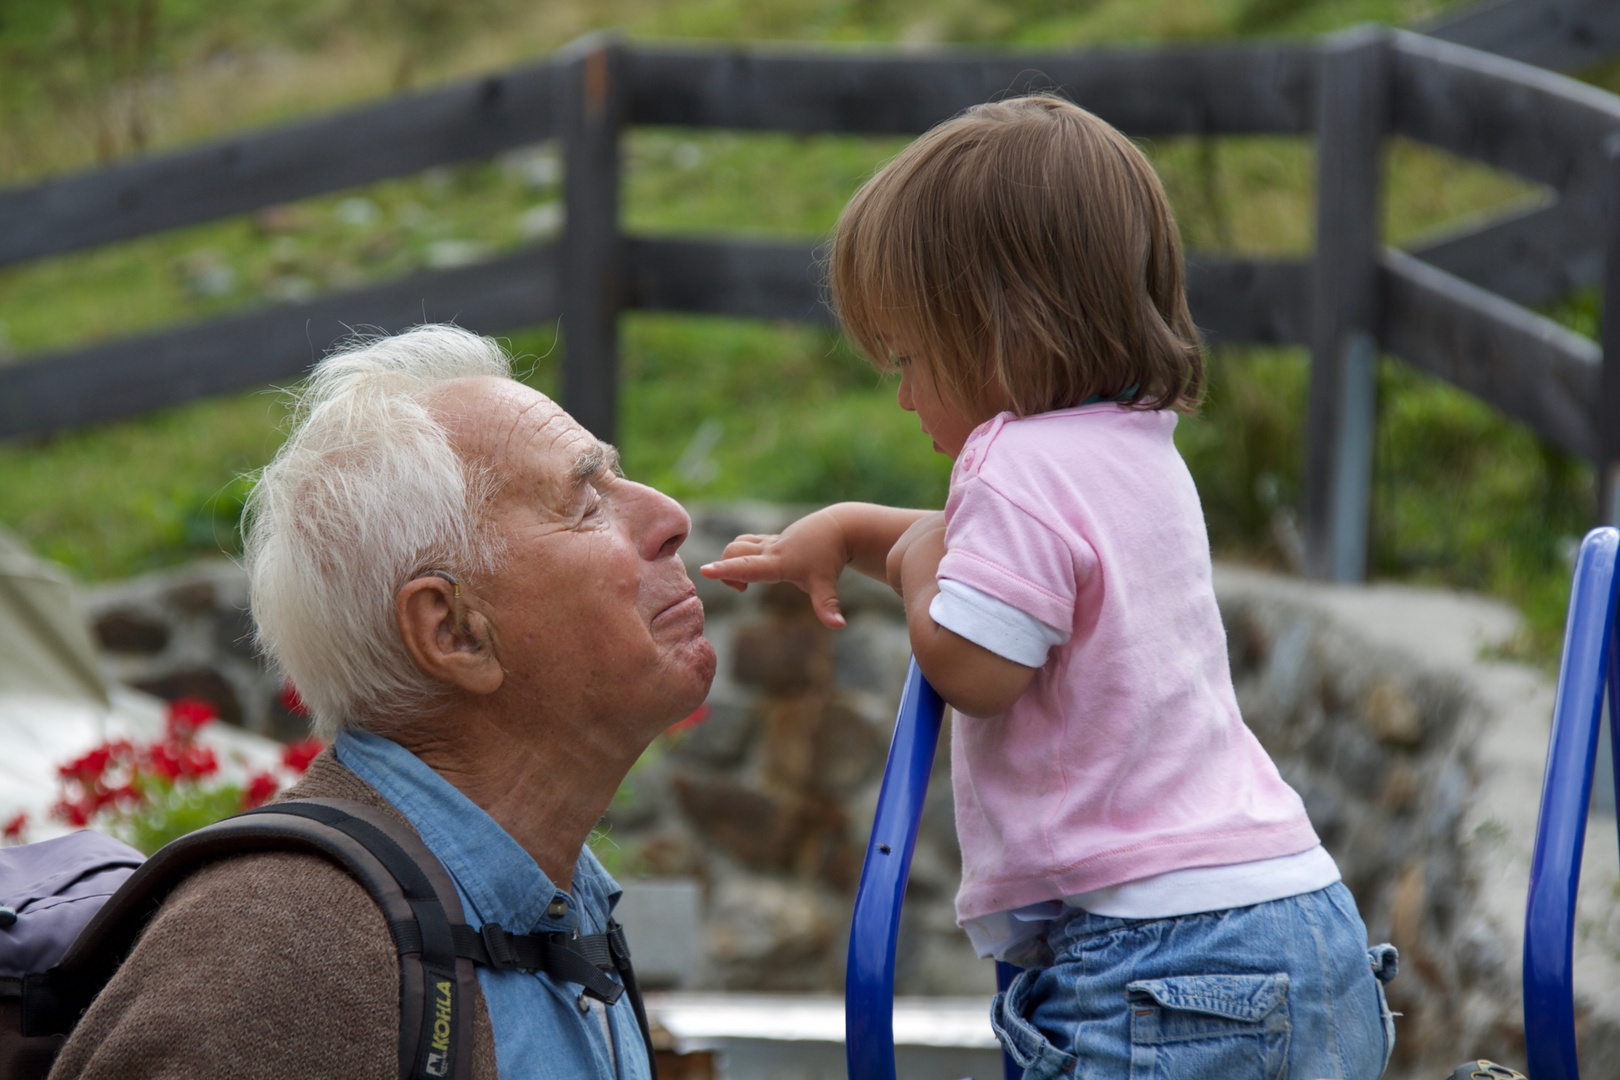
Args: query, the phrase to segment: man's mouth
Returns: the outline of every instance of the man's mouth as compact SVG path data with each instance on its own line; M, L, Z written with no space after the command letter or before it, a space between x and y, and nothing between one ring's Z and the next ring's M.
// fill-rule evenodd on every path
M702 614L702 604L694 587L678 597L655 615L652 621L655 623L669 619L683 617L690 614L695 610L700 618Z

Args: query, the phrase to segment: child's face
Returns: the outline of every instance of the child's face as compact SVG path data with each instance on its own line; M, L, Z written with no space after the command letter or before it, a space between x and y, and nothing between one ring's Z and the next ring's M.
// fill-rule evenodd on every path
M967 438L982 420L967 413L940 392L928 363L897 350L896 355L900 368L900 382L897 393L898 404L904 409L917 414L922 431L932 438L934 450L955 459L961 451Z

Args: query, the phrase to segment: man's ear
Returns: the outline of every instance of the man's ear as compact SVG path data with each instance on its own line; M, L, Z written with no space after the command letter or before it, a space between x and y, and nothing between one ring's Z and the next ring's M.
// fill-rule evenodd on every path
M495 652L492 626L466 595L457 596L458 587L436 576L422 576L405 583L396 596L396 624L408 654L419 669L432 678L476 694L491 694L501 686L505 676Z

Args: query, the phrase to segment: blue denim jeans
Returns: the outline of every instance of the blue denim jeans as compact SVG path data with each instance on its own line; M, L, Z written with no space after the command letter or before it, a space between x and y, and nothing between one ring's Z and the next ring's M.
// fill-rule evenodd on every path
M1389 945L1368 949L1366 931L1349 890L1340 882L1316 892L1242 908L1164 919L1128 920L1077 912L1048 933L1053 965L1024 971L992 1005L992 1022L1003 1045L1031 1080L1060 1077L1094 1080L1377 1080L1387 1064L1395 1034L1381 984L1394 975L1396 956Z

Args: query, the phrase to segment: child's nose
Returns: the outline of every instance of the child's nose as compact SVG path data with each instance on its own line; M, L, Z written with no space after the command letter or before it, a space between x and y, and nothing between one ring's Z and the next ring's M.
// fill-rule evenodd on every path
M899 384L897 390L897 402L901 408L907 411L915 411L915 406L910 385L910 379L908 371L903 368L901 372Z

